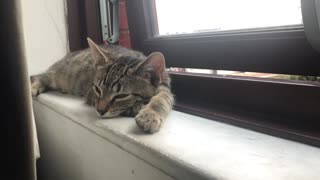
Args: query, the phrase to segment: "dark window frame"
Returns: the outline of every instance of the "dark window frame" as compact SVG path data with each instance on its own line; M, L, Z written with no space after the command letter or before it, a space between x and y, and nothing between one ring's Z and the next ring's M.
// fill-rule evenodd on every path
M318 85L299 82L231 77L222 77L181 73L171 73L172 81L172 89L176 96L177 103L175 109L181 111L255 130L261 132L314 145L320 146L320 125L318 121L320 117L320 99L320 89ZM152 37L156 29L151 22L155 20L153 16L146 16L154 6L154 0L127 0L126 3L132 48L148 54L154 51L160 51L165 54L167 67L179 67L215 69L253 71L287 74L320 75L319 67L320 67L319 53L312 49L305 36L302 27L294 27L285 30L276 28L268 32L262 29L244 33L240 31L213 33L206 33L194 35L162 37ZM87 48L86 37L88 36L98 43L102 43L99 26L99 14L98 1L82 0L68 0L68 19L69 37L71 50ZM219 51L212 54L224 52L228 57L226 61L218 58L212 61L206 52L209 49L203 46L208 44L210 48L216 47ZM189 52L191 48L204 54L202 60L198 60ZM231 54L235 51L240 55L236 62ZM265 57L261 55L274 51L278 52ZM223 44L224 41L235 43L231 49L229 44ZM260 58L260 64L256 64L252 58ZM282 62L275 66L274 61ZM291 62L289 67L282 65ZM71 36L70 36L70 32L77 32ZM248 48L252 51L242 51ZM76 16L79 12L82 16ZM309 64L305 63L306 58ZM229 49L228 53L224 51Z
M167 64L170 67L181 67L205 69L243 71L301 75L320 76L320 54L311 47L305 35L303 26L279 27L264 29L262 28L258 29L203 33L180 35L154 37L155 31L153 20L154 13L149 10L154 9L154 0L137 0L133 1L127 1L127 6L130 31L132 38L132 47L148 54L154 51L160 51L166 54ZM176 50L173 53L172 49Z

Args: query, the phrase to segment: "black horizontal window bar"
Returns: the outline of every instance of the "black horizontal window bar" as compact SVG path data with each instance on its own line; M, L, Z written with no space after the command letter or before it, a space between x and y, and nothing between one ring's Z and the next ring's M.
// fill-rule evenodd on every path
M311 145L320 146L320 113L319 109L320 105L320 87L316 85L311 84L266 80L231 78L209 76L195 75L184 73L171 73L173 91L176 96L177 103L175 107L177 110L208 118L259 131L265 133L277 136L306 143Z

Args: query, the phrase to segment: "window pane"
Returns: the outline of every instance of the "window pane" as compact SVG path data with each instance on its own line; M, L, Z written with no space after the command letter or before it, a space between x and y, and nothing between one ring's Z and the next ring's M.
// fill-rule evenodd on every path
M180 34L219 31L238 30L244 29L265 28L284 26L301 25L302 21L301 5L300 0L195 0L155 0L157 15L159 35L165 35Z
M181 72L197 74L203 74L216 76L233 77L238 77L257 78L274 79L283 80L287 80L302 81L306 83L311 82L316 85L320 87L320 77L316 76L307 76L297 75L277 74L270 73L250 72L235 71L223 70L218 70L204 69L184 68L171 67L171 68L166 69L170 72Z

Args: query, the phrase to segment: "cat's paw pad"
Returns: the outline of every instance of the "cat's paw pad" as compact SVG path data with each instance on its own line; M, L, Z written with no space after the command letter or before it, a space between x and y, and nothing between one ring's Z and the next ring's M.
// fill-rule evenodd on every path
M135 117L136 124L145 132L153 133L159 130L163 121L163 118L156 112L152 110L144 109Z

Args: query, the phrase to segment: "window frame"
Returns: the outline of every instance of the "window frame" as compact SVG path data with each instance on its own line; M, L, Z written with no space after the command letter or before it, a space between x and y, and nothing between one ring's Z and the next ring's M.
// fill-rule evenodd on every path
M170 67L183 67L204 69L225 70L243 71L301 75L320 76L320 72L318 67L320 67L320 54L312 48L305 35L303 26L295 26L283 28L276 28L241 30L216 32L200 33L181 35L163 36L153 37L155 30L153 22L155 12L150 12L150 9L155 9L155 0L136 0L134 1L127 1L127 6L130 31L132 38L132 45L134 49L140 50L147 54L156 51L160 51L166 54L167 64ZM173 47L176 52L171 52ZM270 63L271 60L278 63ZM198 49L196 53L193 49Z
M312 48L307 39L302 26L297 26L286 28L261 29L248 31L244 30L207 33L200 33L185 35L152 37L156 29L152 23L155 11L150 13L150 9L155 9L155 0L126 0L127 6L128 20L133 49L149 54L154 51L159 51L165 54L167 67L196 68L274 73L319 76L320 72L320 54ZM251 129L261 132L313 145L320 146L320 125L317 121L320 117L319 109L320 101L315 101L320 98L320 87L316 84L293 81L235 77L225 77L171 72L172 84L172 89L176 97L177 102L174 108L177 110ZM207 88L199 88L205 84ZM259 62L253 60L259 58ZM217 48L216 52L211 50ZM200 56L201 60L195 57Z

